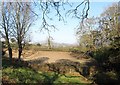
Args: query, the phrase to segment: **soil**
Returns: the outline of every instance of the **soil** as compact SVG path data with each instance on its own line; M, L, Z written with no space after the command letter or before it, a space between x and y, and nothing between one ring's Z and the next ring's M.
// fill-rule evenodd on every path
M59 60L63 59L67 59L73 61L82 63L87 62L91 61L90 60L90 57L89 59L81 58L83 59L78 59L70 54L70 52L66 52L54 51L39 51L25 50L24 53L23 53L21 58L26 61L32 60L36 60L42 58L47 58L47 61L45 62L49 63L53 63ZM17 52L15 51L13 51L13 57L17 58L16 55L17 57Z

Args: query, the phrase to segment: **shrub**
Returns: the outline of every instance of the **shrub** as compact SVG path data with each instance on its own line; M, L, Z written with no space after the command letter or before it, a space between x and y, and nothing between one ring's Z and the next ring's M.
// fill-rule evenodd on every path
M94 53L93 51L93 58L97 60L99 63L103 63L107 61L109 57L110 53L109 48L99 48L101 49L97 49Z
M75 53L81 53L80 49L78 48L70 48L69 51Z
M119 82L116 74L112 71L110 72L100 72L95 75L94 80L98 85L119 85L120 82Z
M41 46L42 45L38 43L37 46Z
M95 82L101 85L105 84L104 85L108 84L107 85L111 84L115 84L116 85L118 83L120 83L119 80L120 78L116 76L120 76L119 71L120 73L120 68L119 70L120 66L120 62L119 64L120 58L120 51L119 49L115 49L111 47L112 48L107 48L103 47L105 48L101 48L94 52L93 58L97 60L99 65L98 73L96 74L94 78L95 78Z

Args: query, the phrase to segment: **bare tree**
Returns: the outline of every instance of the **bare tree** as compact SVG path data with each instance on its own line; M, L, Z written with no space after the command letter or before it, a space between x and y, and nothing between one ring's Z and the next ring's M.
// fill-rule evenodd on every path
M2 33L3 36L5 33L5 37L4 35L6 42L9 54L10 62L12 59L12 49L10 43L10 38L9 40L10 36L10 30L12 27L13 21L12 23L10 16L11 18L11 12L10 11L11 9L9 4L3 2L2 5L2 12L1 16L2 20L1 25L2 29L1 30L2 32L3 29L4 33L0 32Z
M120 43L119 41L120 41L119 25L119 20L118 22L119 14L119 8L118 3L114 3L106 9L101 15L100 22L100 26L103 38L105 38L103 40L105 41L102 41L108 44L108 42L111 42L109 44L113 44L115 48L116 47L119 47Z
M14 2L16 3L11 3L12 9L13 7L12 14L12 15L14 23L14 28L13 28L15 36L14 37L16 38L18 46L18 58L20 61L21 57L21 56L24 44L23 46L23 42L26 34L31 26L33 22L33 20L34 14L32 14L33 12L32 13L31 3L24 2L26 3L22 2Z
M52 48L52 44L51 46L53 38L52 37L49 32L48 30L48 49L51 49Z

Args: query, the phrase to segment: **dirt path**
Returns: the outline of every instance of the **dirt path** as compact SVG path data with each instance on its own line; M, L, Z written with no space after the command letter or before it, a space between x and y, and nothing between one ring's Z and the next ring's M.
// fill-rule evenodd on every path
M46 62L52 63L50 62L54 62L61 59L67 59L77 61L77 59L72 57L69 52L64 52L50 51L40 51L36 52L36 53L32 55L27 57L23 57L24 60L32 60L45 57L46 58L48 58L48 61Z
M38 59L43 58L48 58L46 62L50 63L55 62L61 59L68 59L74 61L81 62L79 63L85 62L89 59L81 59L83 60L77 59L75 58L70 55L70 52L66 52L52 51L24 51L24 56L23 54L22 59L26 61ZM17 56L17 53L15 52L12 54L15 56Z

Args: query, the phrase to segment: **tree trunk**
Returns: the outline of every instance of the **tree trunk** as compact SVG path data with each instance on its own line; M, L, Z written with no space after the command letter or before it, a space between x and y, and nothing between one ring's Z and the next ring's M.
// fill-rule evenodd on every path
M49 37L48 42L48 49L51 49L51 42Z
M9 54L9 59L11 63L12 61L12 50L9 40L8 33L6 27L4 27L6 37L6 41ZM4 20L4 22L5 22L5 21ZM5 25L4 24L4 26L5 26Z
M12 49L10 45L10 43L8 37L9 36L6 36L7 46L9 54L9 59L11 63L12 61Z
M22 46L23 45L19 44L18 53L18 60L20 61L21 60L22 50Z
M9 55L9 59L11 63L12 61L12 51L11 47L8 46Z

